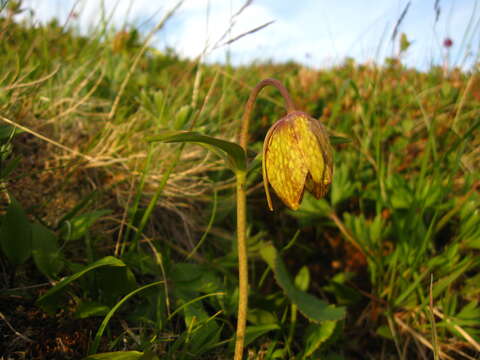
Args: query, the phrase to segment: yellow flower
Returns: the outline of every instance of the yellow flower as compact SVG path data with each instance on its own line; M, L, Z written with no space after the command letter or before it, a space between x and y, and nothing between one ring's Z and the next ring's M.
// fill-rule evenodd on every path
M299 208L305 188L318 199L325 195L332 180L333 174L333 156L329 138L322 124L305 113L299 111L295 111L288 114L273 125L269 130L266 136L263 148L263 159L262 166L264 185L269 209L273 210L271 198L268 185L270 184L278 196L290 209L295 210Z

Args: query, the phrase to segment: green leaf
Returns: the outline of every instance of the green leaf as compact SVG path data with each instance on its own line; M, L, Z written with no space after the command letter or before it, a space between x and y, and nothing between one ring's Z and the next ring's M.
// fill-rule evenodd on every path
M252 308L254 309L249 309L247 317L248 322L255 325L269 325L278 323L278 320L275 314L266 310L261 309L257 308Z
M178 111L176 114L175 118L174 127L175 130L179 130L183 128L190 118L193 112L193 108L189 105L183 105Z
M22 130L19 128L9 125L0 125L0 141L2 140L6 140L12 137L17 134L24 132L24 130Z
M379 327L378 327L376 331L376 334L381 336L387 339L392 340L394 339L393 334L392 336L391 330L387 325L383 325Z
M122 267L104 267L97 270L95 276L97 285L101 291L101 301L107 305L114 305L119 298L132 291L137 287L136 279L132 271L126 266Z
M479 327L480 323L480 308L478 305L478 300L473 300L462 308L455 316L454 318L450 319L453 323L457 322L459 326Z
M396 209L411 209L413 201L413 194L406 180L397 174L393 174L387 178L386 185L388 192L388 196L392 207Z
M310 274L309 270L307 266L303 266L298 273L295 278L295 284L297 288L305 292L308 288L310 283Z
M101 217L111 213L111 210L97 210L77 216L68 221L66 221L62 227L62 234L69 240L77 240L83 237L92 225Z
M433 286L432 296L434 300L445 290L450 287L453 282L467 271L471 266L473 261L467 257L462 262L455 264L456 268L451 274L442 278L434 283Z
M89 301L82 301L77 308L74 314L74 318L82 319L95 316L105 316L111 308L103 304L97 302Z
M189 304L183 308L185 325L189 329L188 352L192 353L198 356L208 350L211 346L219 341L220 329L215 320L207 313L201 300L191 302L192 301L188 296L183 296L183 299L179 299L178 304L185 304L187 300L191 300ZM175 295L179 297L180 292L176 290Z
M333 179L331 193L331 200L334 207L343 201L347 200L353 196L357 187L352 181L352 176L350 173L350 165L342 162L335 170L335 174Z
M57 305L54 301L59 292L63 290L67 285L81 277L90 271L103 266L126 266L121 260L111 256L107 256L87 266L82 270L64 279L48 291L37 300L37 305L42 307L46 311L52 312L56 310Z
M141 358L141 360L160 360L160 358L152 351L147 349Z
M360 301L363 297L358 291L345 284L349 280L355 283L355 274L353 273L341 272L343 273L339 273L329 280L328 285L322 286L324 290L331 293L335 296L337 303L344 305L352 305Z
M158 281L143 286L131 292L122 298L108 313L103 320L95 336L92 346L90 350L91 353L95 353L97 351L100 341L102 335L111 318L118 309L130 298L134 295L146 289L163 284L163 281ZM118 259L113 258L117 261Z
M22 264L31 256L32 250L32 228L26 214L20 204L12 197L12 200L4 217L2 225L0 229L0 242L1 248L9 260L11 262L16 265Z
M462 293L468 298L473 298L476 296L480 295L480 287L477 285L480 284L480 273L477 273L477 274L465 280L465 285L463 288Z
M242 147L235 143L212 137L201 134L197 132L187 131L172 131L168 130L148 139L149 142L159 141L169 143L181 143L190 142L205 146L211 150L213 147L226 153L234 170L246 170L246 154Z
M186 263L178 263L173 265L170 276L176 287L184 291L207 293L215 292L223 288L221 281L215 273L205 265Z
M215 319L206 310L204 304L207 301L198 296L198 292L209 294L219 289L221 284L219 280L206 266L186 263L174 264L170 272L172 282L175 286L173 292L178 307L182 309L186 328L188 329L185 339L179 339L184 345L177 344L182 348L197 357L201 354L207 351L218 342L220 338L221 328Z
M58 273L60 272L64 265L63 256L58 246L58 241L55 234L47 228L40 224L34 223L36 224L32 224L32 244L34 261L38 269L46 276L50 278L55 278Z
M13 172L20 162L21 158L19 157L15 157L7 163L5 164L3 164L2 168L0 171L0 178L5 178L11 174Z
M269 324L265 325L261 325L249 326L246 329L245 342L245 346L247 346L259 337L271 331L280 329L280 326L277 324Z
M310 356L326 341L331 337L335 330L336 325L336 321L326 321L318 325L313 325L307 330L307 334L305 340L305 356Z
M266 357L268 359L273 359L271 360L280 359L285 359L287 355L287 350L286 348L282 348L273 350L277 344L276 342L272 342L270 346L269 345L269 350L272 349L272 351L271 355Z
M305 192L300 208L296 211L287 210L288 214L298 219L299 222L303 225L308 225L318 221L319 219L327 217L332 211L332 209L329 204L325 199L320 199L318 200L312 195L308 192Z
M88 356L82 360L141 360L143 357L144 353L136 351L120 351L116 352L110 352L92 355Z
M301 313L311 321L315 322L319 322L327 320L339 320L345 317L345 309L342 307L336 307L305 292L298 289L293 283L284 264L277 251L271 243L265 243L260 249L260 254L274 272L277 283L283 290L292 303L296 305Z
M341 137L337 136L329 136L330 143L333 145L335 145L349 143L352 141L350 138Z

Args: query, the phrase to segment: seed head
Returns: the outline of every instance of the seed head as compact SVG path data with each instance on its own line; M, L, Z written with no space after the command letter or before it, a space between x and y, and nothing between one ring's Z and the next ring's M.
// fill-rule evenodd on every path
M322 124L305 113L299 111L295 111L288 114L273 125L269 130L266 136L263 148L263 161L262 165L264 185L269 209L273 210L271 198L268 185L270 184L279 198L292 210L298 210L305 189L310 192L318 199L326 194L333 177L333 156L329 138Z

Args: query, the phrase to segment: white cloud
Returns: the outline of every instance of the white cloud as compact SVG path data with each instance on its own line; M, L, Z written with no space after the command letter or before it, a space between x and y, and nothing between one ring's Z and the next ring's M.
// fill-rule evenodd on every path
M228 40L247 32L273 19L272 15L268 9L262 5L254 3L245 9L239 16L233 17L242 7L243 1L232 1L231 4L227 1L211 1L208 9L205 1L203 8L197 5L179 13L180 21L176 23L177 27L170 27L167 31L167 42L174 45L175 49L183 55L191 57L196 57L206 48L212 50L213 47L224 43ZM266 40L262 30L256 33L234 42L235 50L241 52L249 52L253 45L252 38L256 44ZM217 58L219 51L214 51L209 57L214 59ZM186 4L191 4L195 0L190 0ZM199 4L198 0L194 3Z
M334 2L314 0L254 0L236 20L233 28L225 40L251 30L271 20L275 23L228 46L234 63L244 63L256 59L272 59L277 61L296 60L316 67L338 63L349 55L360 61L375 60L380 61L386 56L392 55L397 46L389 41L396 22L408 2L407 0L345 0ZM467 43L479 44L479 28L472 29L471 39L465 36L469 18L473 15L475 22L479 17L479 11L475 7L475 0L444 0L440 2L442 13L439 23L434 27L435 14L433 8L434 1L414 0L398 32L405 32L413 44L403 59L410 65L425 68L433 61L440 62L444 50L441 45L444 37L449 35L454 41L453 58L462 58L467 46L460 46L462 38L468 39ZM158 47L171 46L184 56L197 57L207 45L211 47L229 27L233 16L244 4L246 0L186 0L180 9L156 38L155 43ZM141 30L146 31L157 23L178 0L166 0L159 2L148 0L103 0L106 14L113 13L111 21L118 29L126 24L145 25ZM43 21L56 15L64 23L75 0L24 0L25 6L33 8L37 18ZM79 2L78 10L82 13L76 24L85 31L91 26L97 25L100 20L100 0L84 0ZM209 60L223 60L227 46L214 51L208 56Z

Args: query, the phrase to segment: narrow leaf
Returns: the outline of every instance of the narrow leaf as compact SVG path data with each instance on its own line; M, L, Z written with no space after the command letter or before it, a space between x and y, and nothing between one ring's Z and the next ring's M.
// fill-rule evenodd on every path
M53 297L66 287L67 285L81 277L90 271L103 266L126 266L121 260L111 256L107 256L87 266L82 270L64 279L48 291L37 300L37 305L44 307L44 308L48 306L49 299Z
M117 352L110 352L92 355L88 356L82 360L141 360L144 354L142 352L134 351L119 351Z
M91 301L82 301L76 310L74 314L74 318L82 319L95 316L105 316L111 308L103 304L97 302Z
M330 142L332 145L336 145L340 144L349 143L353 140L350 139L345 137L333 136L329 136Z
M292 303L296 305L301 313L311 321L315 322L319 322L327 320L339 320L345 317L345 309L342 307L336 307L305 292L300 290L295 286L290 277L286 268L277 251L271 243L265 243L260 250L260 254L274 272L277 283L283 290Z
M246 155L244 150L238 144L220 139L200 134L200 133L189 131L165 131L147 140L151 142L158 141L169 143L183 143L188 142L197 143L200 145L209 145L221 150L227 154L230 159L234 169L242 170L246 170Z
M70 240L77 240L83 237L93 224L101 217L111 213L111 210L104 209L106 210L98 210L90 212L77 216L67 222L66 221L62 227L62 231L64 235Z
M111 318L118 309L130 298L134 295L142 291L151 287L156 286L163 284L163 281L158 281L143 286L131 292L122 298L108 313L103 320L95 336L90 352L94 354L97 350L103 333Z
M181 107L180 108L176 115L174 123L174 127L177 131L178 130L182 129L191 117L191 116L193 112L193 108L189 105L185 105Z

